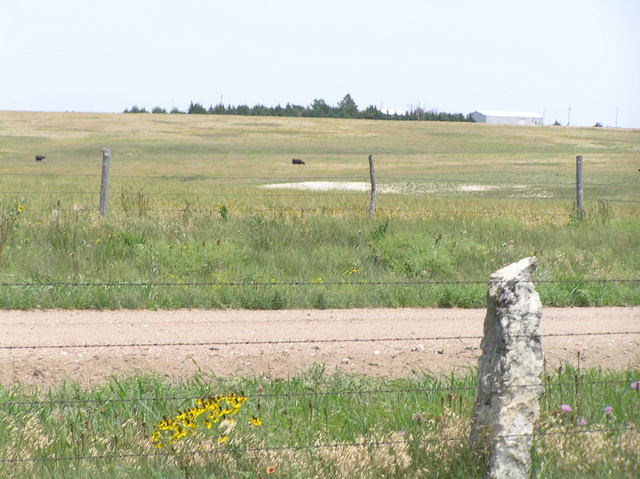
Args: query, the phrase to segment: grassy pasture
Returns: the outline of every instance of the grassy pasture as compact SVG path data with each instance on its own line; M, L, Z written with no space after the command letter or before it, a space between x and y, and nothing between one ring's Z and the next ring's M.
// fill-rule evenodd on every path
M395 122L259 117L228 117L187 115L20 113L0 112L2 173L96 175L100 173L100 147L109 144L114 154L112 186L117 190L122 185L148 188L150 192L168 195L187 192L182 182L187 182L189 193L213 193L231 184L251 186L270 181L297 181L307 179L367 180L366 156L374 153L380 183L407 180L414 183L447 182L541 185L556 197L573 197L574 159L576 154L584 154L586 185L589 189L588 199L639 199L633 194L638 182L636 173L640 159L640 131L585 128L530 128L443 122ZM20 188L30 186L73 186L95 191L95 179L12 178L9 184ZM308 161L304 168L292 168L289 159L299 157ZM48 155L48 160L39 165L31 160L37 153ZM155 178L130 178L149 174ZM600 184L615 188L599 189Z
M640 265L640 131L593 128L515 127L443 122L403 122L196 115L101 114L0 112L0 197L6 236L0 256L2 282L165 282L186 284L182 287L0 287L0 304L4 307L152 307L237 307L250 308L384 306L483 306L484 285L382 286L322 286L334 282L486 280L488 274L506 263L534 253L540 257L538 280L637 279ZM544 303L551 305L611 305L640 304L639 284L589 283L539 284ZM267 184L312 181L368 181L367 154L374 154L380 192L376 219L367 218L368 192L302 191L261 188ZM97 218L102 146L112 148L109 217ZM574 210L575 154L585 155L585 220L577 221ZM312 287L270 286L264 287L192 286L187 284L212 282L314 282ZM290 165L293 157L307 161L303 168ZM48 156L42 163L33 161L36 153Z

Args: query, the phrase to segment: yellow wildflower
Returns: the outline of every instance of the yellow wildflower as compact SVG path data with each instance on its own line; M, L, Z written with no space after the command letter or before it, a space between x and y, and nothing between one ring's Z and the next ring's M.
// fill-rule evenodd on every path
M261 419L256 417L257 416L252 416L249 421L253 426L257 427L262 425L262 423Z
M199 398L194 400L195 406L185 411L181 411L173 418L162 417L151 436L151 442L158 448L164 447L165 443L163 440L162 431L168 432L168 443L177 441L191 433L199 426L203 426L207 429L211 429L215 423L220 422L223 432L217 440L221 444L228 440L228 432L233 428L235 420L228 417L237 414L244 402L248 400L247 396L232 393L208 398ZM256 417L251 423L257 425L255 421L261 422ZM197 419L204 414L204 420ZM222 402L227 403L222 406Z

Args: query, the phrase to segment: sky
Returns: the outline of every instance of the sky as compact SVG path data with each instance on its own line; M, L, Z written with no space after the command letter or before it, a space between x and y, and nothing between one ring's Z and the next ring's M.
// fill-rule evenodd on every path
M335 106L348 92L361 109L374 104L384 111L419 107L466 114L478 110L512 110L542 113L546 124L558 122L578 126L602 125L640 128L640 0L249 0L100 0L0 0L0 110L120 112L131 105L186 109L191 101L210 104L310 104L318 97Z

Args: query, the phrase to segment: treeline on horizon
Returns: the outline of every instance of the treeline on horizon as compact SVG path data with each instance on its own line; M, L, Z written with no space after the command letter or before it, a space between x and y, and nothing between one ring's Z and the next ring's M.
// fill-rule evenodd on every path
M150 113L159 114L199 114L265 116L307 117L324 118L343 118L389 120L438 121L473 122L470 114L440 112L436 110L426 110L420 107L413 108L403 113L382 111L374 105L370 105L361 111L349 93L335 106L327 104L324 99L315 99L310 105L305 106L288 103L284 106L278 105L273 107L257 104L253 106L244 105L225 105L220 103L215 106L211 105L207 108L199 103L191 101L189 107L185 112L174 107L169 112L164 108L157 106L152 109ZM135 105L130 108L125 108L124 113L149 113L146 108Z

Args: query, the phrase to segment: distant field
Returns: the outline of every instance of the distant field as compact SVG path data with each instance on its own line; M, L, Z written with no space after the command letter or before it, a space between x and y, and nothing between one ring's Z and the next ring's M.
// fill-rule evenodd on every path
M37 187L69 187L96 190L96 179L77 178L5 176L11 174L45 174L100 175L101 147L109 145L113 151L112 186L115 190L124 185L143 187L151 193L215 193L232 185L257 185L276 181L368 180L367 155L374 154L380 183L405 182L416 184L479 184L499 187L487 192L487 196L505 196L515 184L520 196L573 198L575 155L585 155L586 199L639 199L637 189L640 182L640 130L618 130L597 128L517 127L441 122L411 122L192 115L36 113L0 112L0 158L3 176L0 185L3 190ZM293 167L289 162L294 157L307 161L305 167ZM47 155L46 161L37 164L33 159L36 154ZM147 175L155 178L130 178Z
M490 272L506 263L534 253L540 258L539 279L578 282L541 285L543 300L552 305L640 304L639 284L579 283L585 280L638 278L640 263L640 130L545 127L511 127L479 124L196 115L97 114L0 112L0 192L3 232L0 282L37 284L32 287L0 287L1 307L242 307L249 308L387 306L483 306L484 285L318 287L331 282L392 282L485 280ZM103 146L112 148L109 214L105 220L96 217ZM575 216L575 155L584 155L586 219L581 221ZM368 218L368 154L374 154L379 191L376 218ZM310 282L316 286L297 288L287 285L265 287L197 286L189 283L223 283ZM183 288L101 286L90 288L65 285L75 283L186 283ZM334 183L340 188L322 191L317 182ZM304 190L280 188L285 183L303 183ZM291 158L304 159L306 166L291 166ZM33 161L36 154L47 156L43 162Z

